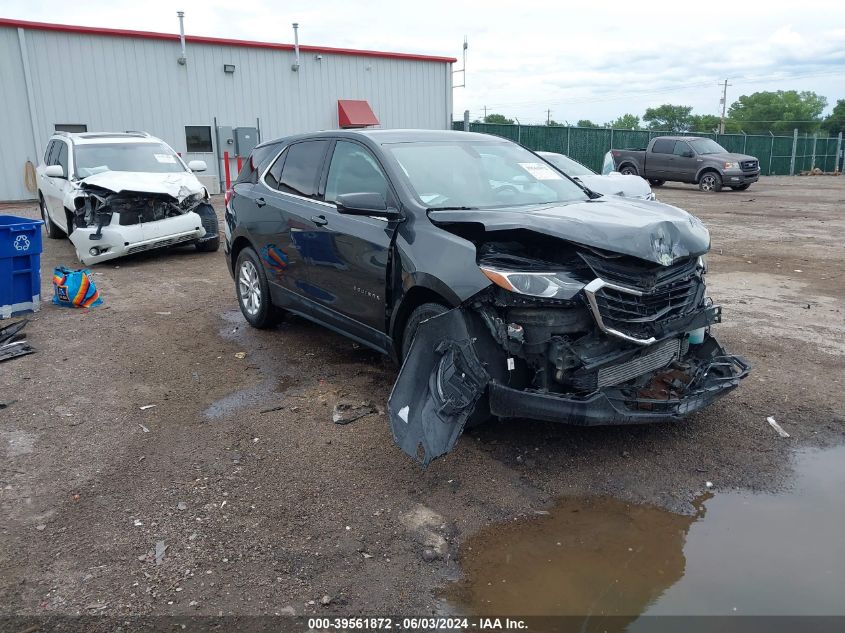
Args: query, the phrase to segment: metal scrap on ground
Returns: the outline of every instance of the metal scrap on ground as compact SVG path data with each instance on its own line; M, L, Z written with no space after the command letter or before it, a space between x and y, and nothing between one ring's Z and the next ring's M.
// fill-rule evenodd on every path
M31 347L22 332L29 320L25 319L1 328L0 329L0 362L12 359L16 357L34 353L35 350Z

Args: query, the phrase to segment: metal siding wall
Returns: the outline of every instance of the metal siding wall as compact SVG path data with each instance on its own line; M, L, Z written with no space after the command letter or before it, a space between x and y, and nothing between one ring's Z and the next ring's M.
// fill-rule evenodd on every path
M187 66L178 65L179 42L31 30L25 31L37 114L40 126L37 152L41 152L56 123L85 123L90 131L144 130L165 140L187 159L199 158L208 161L210 174L217 174L214 154L186 154L185 125L212 125L215 115L220 125L254 126L259 117L262 140L303 132L337 128L337 99L367 99L384 128L446 128L451 115L451 66L447 63L322 53L320 62L312 52L302 54L298 73L291 70L294 52L254 48L187 43ZM32 157L31 136L16 29L0 28L2 87L0 100L11 124L11 142L5 142L0 157L0 200L30 198L23 187L21 174L25 160ZM234 74L223 73L223 63L237 66Z
M44 147L36 147L33 141L24 72L17 29L7 28L0 28L0 110L3 114L4 132L2 143L0 143L0 200L11 199L20 200L34 197L24 186L24 165L28 159L37 165Z

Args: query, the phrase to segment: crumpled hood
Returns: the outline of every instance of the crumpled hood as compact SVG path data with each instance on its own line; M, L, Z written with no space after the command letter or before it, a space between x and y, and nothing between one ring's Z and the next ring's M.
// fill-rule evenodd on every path
M651 194L651 188L646 180L637 175L625 175L618 173L613 173L606 175L585 175L576 177L576 179L589 189L603 195L618 195L628 197L643 197Z
M623 198L606 197L590 201L519 208L488 210L434 210L427 212L431 221L437 224L460 223L480 223L488 231L526 229L596 248L632 256L666 266L681 258L703 254L710 248L710 233L698 218L680 209L662 203Z
M145 193L166 194L181 202L185 197L205 191L193 172L165 173L137 172L107 171L84 178L80 182L80 186L91 185L118 193L125 191Z

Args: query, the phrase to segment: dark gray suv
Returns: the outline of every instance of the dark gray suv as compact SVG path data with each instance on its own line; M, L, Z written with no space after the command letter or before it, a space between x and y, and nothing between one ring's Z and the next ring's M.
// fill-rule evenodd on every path
M698 219L668 204L593 194L532 152L512 142L487 135L442 131L373 130L325 132L276 140L256 147L226 198L225 247L242 313L255 327L271 327L282 310L300 315L403 362L388 405L395 441L424 464L452 449L466 424L479 422L492 415L502 418L526 417L581 425L638 423L676 419L702 408L738 385L749 369L740 357L729 355L708 331L722 313L706 295L704 278L710 235Z

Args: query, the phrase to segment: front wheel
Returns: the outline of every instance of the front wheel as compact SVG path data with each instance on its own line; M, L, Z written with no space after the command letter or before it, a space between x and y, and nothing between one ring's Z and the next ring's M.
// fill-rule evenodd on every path
M246 247L239 253L235 268L235 281L237 296L241 311L247 321L254 327L261 329L270 328L278 322L279 312L272 304L270 296L269 285L261 263L255 251L250 247Z
M637 168L633 165L629 164L625 164L619 170L622 175L639 175Z
M59 228L51 219L45 202L42 195L39 193L39 201L40 213L44 224L46 236L51 239L58 239L62 236Z
M699 181L699 190L706 192L719 192L722 187L722 180L719 174L715 172L707 172L702 175Z
M443 314L450 309L438 303L431 302L425 303L415 308L408 318L402 336L402 360L406 357L409 351L415 335L421 323L426 320Z
M666 181L661 179L649 179L649 182L652 187L660 187L664 185Z

